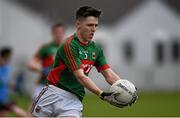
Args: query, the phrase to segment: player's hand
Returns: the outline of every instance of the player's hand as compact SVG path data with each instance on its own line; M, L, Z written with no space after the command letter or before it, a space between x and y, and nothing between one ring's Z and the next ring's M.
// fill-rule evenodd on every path
M111 99L113 94L113 92L102 92L100 96L101 99L107 101Z
M100 96L101 99L109 103L114 106L121 108L123 108L127 106L129 105L127 104L125 104L117 102L114 98L116 96L120 94L120 93L107 92L103 92Z
M107 92L103 92L102 94L101 92L100 98L105 101L111 104L117 106L115 105L114 96L119 94L120 93Z
M135 103L138 97L136 93L135 94L134 92L133 97L130 103L128 103L130 106Z
M51 69L50 67L45 67L47 68L43 68L42 72L44 76L48 76L49 73Z

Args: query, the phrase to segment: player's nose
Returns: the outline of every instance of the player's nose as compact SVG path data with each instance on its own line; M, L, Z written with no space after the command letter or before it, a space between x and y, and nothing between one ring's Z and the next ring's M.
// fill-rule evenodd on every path
M95 32L96 30L96 26L93 26L91 29L92 32Z

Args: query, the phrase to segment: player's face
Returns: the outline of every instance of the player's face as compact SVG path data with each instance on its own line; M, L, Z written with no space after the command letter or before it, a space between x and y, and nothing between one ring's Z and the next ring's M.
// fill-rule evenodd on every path
M5 64L10 62L11 58L11 54L6 55L5 57L1 58L0 59L0 64Z
M75 26L77 26L77 30L78 30L80 34L82 39L87 42L88 40L88 42L91 41L92 37L93 38L95 32L96 32L98 24L98 18L92 16L88 16L90 17L87 17L81 21L80 20L78 25Z
M63 39L65 34L65 30L64 27L56 27L52 32L53 37L54 41L58 44L60 44Z

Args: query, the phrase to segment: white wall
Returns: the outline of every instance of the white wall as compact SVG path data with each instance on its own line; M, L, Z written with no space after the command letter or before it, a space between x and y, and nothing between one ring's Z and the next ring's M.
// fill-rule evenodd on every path
M27 69L25 64L32 55L43 42L47 42L50 38L49 30L49 26L48 25L42 17L29 11L21 6L12 3L5 0L1 0L0 3L0 46L7 45L12 47L13 49L13 58L12 62L14 71L18 71L19 69L23 70ZM34 75L26 73L30 76L26 79L27 83L27 88L32 88L33 83L32 80L36 79L37 75L33 76Z

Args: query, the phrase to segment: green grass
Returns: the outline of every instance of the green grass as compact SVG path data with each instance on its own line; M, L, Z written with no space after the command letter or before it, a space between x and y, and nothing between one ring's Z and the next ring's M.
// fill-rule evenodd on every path
M28 111L30 102L30 97L23 95L16 95L18 94L14 95L16 94L11 94L10 96L10 100L16 101L16 105L23 109L23 110ZM13 113L9 113L10 118L11 117L15 117L15 114Z
M137 101L133 106L124 108L118 108L111 105L103 101L96 96L94 95L89 95L85 97L83 102L84 106L83 116L88 117L100 117L98 116L105 117L119 117L123 116L123 117L127 116L131 117L132 116L141 117L139 116L148 117L152 117L154 116L159 117L159 116L163 117L170 116L168 117L179 116L180 118L180 92L154 92L156 93L150 92L142 92L138 94L139 97ZM29 103L30 99L29 98L25 96L20 96L22 97L16 97L17 103L18 105L27 110L28 108Z
M142 116L152 117L154 116L159 117L159 116L163 117L168 116L180 116L180 92L158 92L156 93L139 93L138 95L139 97L137 101L133 106L124 108L118 108L111 105L101 100L97 97L93 96L89 96L85 97L84 101L84 108L83 115L87 117L90 116L99 116L104 117L102 116L110 117L114 116L118 117L123 116L130 116L128 117L135 116L137 117Z
M24 95L18 96L19 95L14 95L13 98L16 102L17 105L21 107L21 108L26 110L26 112L28 108L30 103L30 97ZM11 97L11 99L12 99L12 98Z

